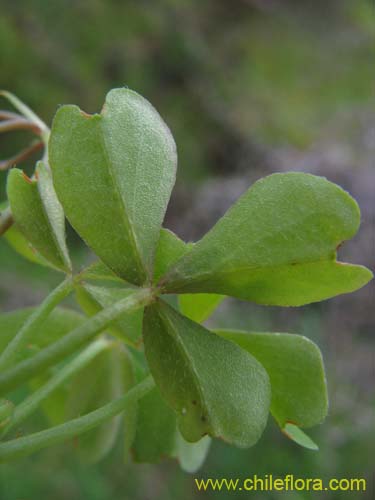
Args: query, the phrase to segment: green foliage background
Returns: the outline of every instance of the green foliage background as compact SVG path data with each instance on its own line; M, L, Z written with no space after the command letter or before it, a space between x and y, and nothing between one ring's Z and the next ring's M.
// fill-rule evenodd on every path
M224 179L224 183L240 173L259 176L268 173L270 157L280 150L290 149L298 159L309 153L316 143L322 140L322 130L344 112L355 117L374 109L373 68L375 57L375 8L372 0L291 1L224 0L86 1L0 0L0 86L17 94L49 123L59 103L76 103L88 112L97 112L107 91L113 87L128 85L149 99L169 124L178 145L179 161L177 191L169 209L168 219L178 233L189 232L181 225L189 206L184 197L206 183ZM257 446L249 450L238 450L217 442L198 477L246 477L255 474L283 475L289 473L305 477L368 477L371 499L371 473L375 451L374 412L375 395L367 353L373 351L373 330L375 323L370 291L366 289L356 298L336 299L336 308L329 303L289 311L224 301L211 323L219 327L236 327L251 330L282 329L308 335L320 345L326 360L331 399L331 413L325 424L310 433L320 447L320 453L305 451L284 438L272 423ZM0 466L0 500L57 498L101 500L198 498L192 478L181 472L173 462L149 467L122 463L119 449L99 465L90 467L80 464L74 453L74 442L16 463ZM0 307L5 310L38 302L59 278L53 273L29 264L14 254L4 242L0 240ZM344 132L335 125L333 135L355 152L350 156L359 162L343 174L348 190L353 176L362 176L360 157L353 145L358 123L354 120ZM0 157L10 156L27 138L22 134L0 136ZM282 494L262 493L262 498L314 498L308 493ZM72 232L76 263L88 258ZM0 200L4 199L5 173L0 173ZM35 429L44 425L39 415L28 427ZM205 493L206 498L235 496L228 493ZM319 171L335 181L336 171ZM345 493L346 498L359 498L358 493ZM350 311L352 302L363 304ZM363 243L357 239L353 244L363 248ZM332 493L324 498L342 498ZM324 141L332 141L332 137L324 135ZM359 193L359 205L365 204Z

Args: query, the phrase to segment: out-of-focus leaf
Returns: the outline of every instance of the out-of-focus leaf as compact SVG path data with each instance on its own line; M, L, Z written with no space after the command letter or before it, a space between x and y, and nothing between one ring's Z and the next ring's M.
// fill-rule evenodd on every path
M272 392L271 412L281 428L284 428L287 422L292 422L301 427L310 427L319 423L326 417L328 409L328 400L326 382L322 357L320 350L312 341L303 336L283 333L256 333L221 330L216 330L216 333L234 342L254 356L264 367L268 373L270 379Z
M67 333L81 324L86 319L82 315L74 311L64 308L56 308L48 316L38 330L35 331L33 338L26 348L19 351L14 361L14 363L32 355L60 338ZM13 312L4 313L0 314L0 351L4 349L9 342L16 334L29 316L34 310L34 308L28 308L24 309L19 309Z
M115 302L120 300L128 296L134 292L134 288L101 287L88 284L84 284L77 288L77 299L85 312L91 316L97 313L102 309L111 305ZM132 313L126 313L121 317L110 325L108 329L124 340L133 343L139 342L142 332L143 307Z
M180 314L163 301L159 300L145 309L144 332L145 353L152 373L162 395L171 407L175 410L180 431L185 439L190 442L198 441L206 434L217 437L241 447L251 446L258 440L266 424L270 400L270 387L267 373L255 358L235 344L216 335Z
M176 417L174 411L165 403L160 394L156 387L151 391L138 402L138 406L137 427L136 434L132 449L135 462L158 463L161 459L174 455L175 449L176 421Z
M305 448L317 451L319 449L315 442L305 433L297 426L291 423L287 423L283 429L283 433L289 438L301 446Z
M0 431L9 423L12 417L14 410L14 405L11 401L4 399L0 399Z
M41 402L40 407L50 426L55 426L64 423L66 420L66 404L68 389L67 385L65 384L56 389L46 398ZM47 383L49 379L54 372L53 368L46 372L32 379L28 384L32 391L40 389L43 385Z
M224 300L225 296L216 294L180 294L179 297L179 303L180 309L183 315L191 319L196 322L200 323L206 320L215 310L223 300Z
M137 431L133 446L133 457L136 462L158 463L161 460L168 457L173 458L177 458L183 470L190 472L196 471L202 464L207 455L211 440L207 435L195 443L188 443L182 436L177 427L176 416L175 412L171 409L163 399L157 387L155 387L151 392L139 401L138 408Z
M254 184L198 243L176 263L172 270L160 281L167 293L220 293L268 305L297 306L321 300L358 289L371 279L372 273L364 267L336 262L336 249L345 240L352 238L358 229L360 220L359 207L347 192L324 178L302 173L287 173L268 176Z
M67 401L67 418L75 418L94 410L114 399L124 395L134 384L134 375L132 365L128 355L117 342L112 347L101 353L90 363L81 370L71 381L68 392ZM92 463L102 459L112 448L120 431L122 418L124 421L124 428L127 439L133 440L135 429L135 414L138 406L134 405L126 409L123 415L119 415L81 436L78 442L78 448L83 460Z
M176 147L170 131L156 111L147 100L131 90L123 88L111 90L108 94L101 114L88 115L75 106L63 106L57 111L52 128L49 148L55 188L69 220L75 229L106 265L122 278L134 284L142 284L151 279L154 255L159 236L161 226L174 182L177 162Z
M161 276L167 273L170 268L193 246L193 243L186 243L179 238L178 236L168 229L162 228L161 230L156 252L153 277L153 281L157 283Z
M177 429L176 436L176 457L182 469L187 472L192 473L197 471L203 464L207 456L211 443L211 439L209 436L205 436L195 443L188 443Z
M23 234L36 250L55 267L64 271L70 271L71 265L65 241L65 225L63 209L56 196L53 186L50 172L43 162L38 162L35 179L29 179L20 169L12 169L8 175L7 192L13 216L19 228Z

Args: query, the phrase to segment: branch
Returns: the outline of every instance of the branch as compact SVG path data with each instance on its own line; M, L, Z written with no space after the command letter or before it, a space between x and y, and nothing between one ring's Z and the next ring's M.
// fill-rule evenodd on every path
M0 171L6 170L28 159L30 156L44 147L44 143L42 141L38 141L33 143L29 146L16 155L12 157L2 161L0 161Z
M21 117L20 118L10 119L0 122L0 133L6 132L10 132L16 130L29 130L33 132L38 135L41 135L42 131L36 124L31 121Z

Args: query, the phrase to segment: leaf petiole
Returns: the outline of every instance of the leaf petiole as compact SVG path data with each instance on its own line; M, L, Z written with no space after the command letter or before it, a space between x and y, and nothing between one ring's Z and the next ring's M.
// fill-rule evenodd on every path
M60 370L53 376L41 388L34 392L15 408L12 418L9 424L7 425L2 434L3 436L8 433L11 429L17 426L29 416L39 407L40 403L48 397L52 392L63 384L67 380L85 366L110 345L112 342L104 338L100 338L91 344L74 359Z
M59 443L88 431L109 419L123 412L129 404L136 402L150 391L156 385L150 375L148 377L128 391L125 395L83 416L46 430L0 444L0 460L1 462L30 454L43 448Z
M7 346L0 356L0 371L8 368L20 348L31 338L33 331L40 326L50 313L73 289L73 282L71 278L67 278L56 288L52 291L27 319L19 331Z
M75 329L31 358L21 362L0 375L0 392L4 393L15 388L20 384L58 362L79 349L86 343L92 339L112 322L117 319L123 314L128 312L132 312L154 301L155 290L145 288L136 290L134 293L104 309Z

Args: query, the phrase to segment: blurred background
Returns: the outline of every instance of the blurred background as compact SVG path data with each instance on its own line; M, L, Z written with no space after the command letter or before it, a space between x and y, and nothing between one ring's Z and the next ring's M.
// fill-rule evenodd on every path
M373 0L208 0L204 1L172 0L106 0L0 0L0 87L16 93L49 124L59 104L74 103L89 113L99 111L109 88L127 85L148 98L166 120L176 139L179 156L178 180L164 224L188 241L202 236L248 186L260 177L276 171L299 170L322 175L346 188L358 201L362 210L362 226L358 235L340 249L340 258L374 268L375 242L375 65L375 5ZM285 438L271 421L261 441L251 450L239 450L215 441L204 467L194 476L243 478L256 474L284 475L290 473L304 477L367 477L368 493L324 493L318 498L374 498L375 442L374 283L355 293L297 309L267 308L227 299L208 322L212 325L263 331L283 331L307 335L320 345L326 363L330 397L330 413L325 423L309 432L321 448L318 453L300 448ZM234 493L197 493L192 476L181 472L176 463L168 462L153 466L124 464L117 449L99 465L87 466L78 462L71 442L24 460L0 466L0 500L83 499L93 500L231 498ZM60 277L19 257L0 239L0 309L4 311L38 303ZM0 157L12 156L28 138L24 133L0 136ZM87 259L87 251L71 230L68 240L78 266ZM258 499L312 499L317 493L290 493L258 493ZM0 201L4 200L5 173L0 173ZM20 165L27 170L33 164ZM34 427L40 428L40 416Z

